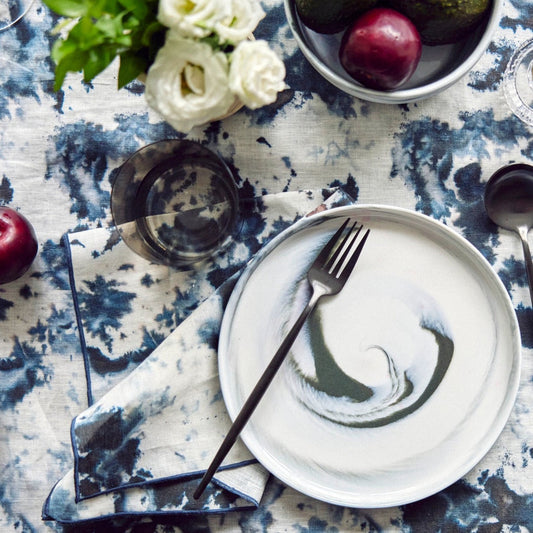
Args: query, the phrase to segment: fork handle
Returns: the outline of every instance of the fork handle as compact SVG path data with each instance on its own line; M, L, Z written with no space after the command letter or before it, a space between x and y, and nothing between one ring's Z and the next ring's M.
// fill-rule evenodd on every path
M199 498L212 478L219 466L234 444L243 428L246 424L265 393L274 377L285 359L288 352L306 320L317 304L319 299L327 292L325 288L319 285L314 287L311 297L309 301L296 321L287 334L270 362L259 379L234 421L221 445L204 475L199 485L193 495L195 499Z

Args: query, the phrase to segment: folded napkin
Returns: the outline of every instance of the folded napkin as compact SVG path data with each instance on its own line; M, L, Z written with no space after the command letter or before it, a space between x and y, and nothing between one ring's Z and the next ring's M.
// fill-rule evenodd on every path
M202 497L197 501L191 496L231 424L220 390L217 365L217 340L224 309L240 271L257 250L281 231L309 212L352 203L352 199L342 191L329 189L268 195L242 202L242 225L232 244L211 260L193 270L181 271L150 263L129 250L113 229L100 228L67 235L65 241L70 261L70 278L86 371L89 408L73 420L71 430L75 466L54 487L44 505L42 518L67 523L121 516L208 512L219 512L258 506L269 475L239 439Z

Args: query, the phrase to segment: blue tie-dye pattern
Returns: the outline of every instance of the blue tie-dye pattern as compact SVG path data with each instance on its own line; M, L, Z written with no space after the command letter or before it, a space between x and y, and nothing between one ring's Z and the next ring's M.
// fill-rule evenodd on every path
M530 23L533 18L533 7L529 0L507 0L518 13L518 17L512 18L504 15L500 24L501 27L513 29L515 31L520 28L530 28Z
M13 197L13 189L10 182L8 178L4 175L0 184L0 201L4 204L8 204L12 201Z
M488 46L488 52L491 53L494 59L494 67L485 71L480 71L474 70L469 76L470 79L469 86L478 91L489 91L494 92L499 90L503 72L514 50L514 47L509 45L500 45L496 46L493 42Z
M47 180L58 179L56 172L59 172L59 178L68 190L72 199L72 210L80 220L86 219L93 221L106 217L106 208L109 204L110 193L104 182L108 168L108 160L113 159L124 160L138 148L137 140L128 132L135 131L139 132L139 125L145 124L147 132L154 136L154 140L158 138L177 136L167 125L148 126L146 116L132 116L116 115L117 127L115 131L105 131L101 126L80 121L63 128L54 138L55 147L47 153L48 167L56 169L53 175L49 171L45 177ZM86 196L87 183L91 184L91 199L97 191L97 200L89 200Z
M529 157L530 135L528 128L514 117L495 120L493 110L459 114L463 126L459 129L451 129L448 124L429 118L406 123L398 135L398 147L393 149L393 168L390 177L399 178L413 186L417 197L417 209L439 220L446 221L451 215L452 209L460 214L454 224L463 230L464 235L478 248L492 264L495 260L493 249L495 238L493 233L496 228L487 218L483 209L483 197L484 183L490 176L482 176L481 161L490 158L489 147L496 146L504 154L528 141L528 149L522 149L523 156ZM510 280L522 287L525 283L523 262L514 263L509 273L502 269L498 272L510 291ZM478 160L463 167L455 168L455 160L470 157L475 154ZM519 321L521 325L525 323L527 311L518 310ZM533 346L530 341L523 338L524 344L529 347ZM455 186L459 194L455 194Z
M13 118L10 108L10 103L20 101L21 98L32 98L39 102L39 97L35 89L34 76L34 72L19 67L17 59L13 60L7 60L4 55L0 60L0 81L3 91L0 97L0 119L9 119ZM19 49L18 43L14 43L11 47L9 43L4 42L3 46L8 49L12 48L15 50ZM17 105L15 113L18 115L23 114L22 108ZM20 54L15 54L15 57Z
M97 275L93 282L86 281L88 291L81 289L78 293L78 298L80 307L84 312L86 316L86 325L87 329L93 336L99 337L111 351L113 340L112 334L113 330L119 331L121 326L120 318L131 310L130 301L137 296L133 293L128 293L117 289L117 283L113 280L109 282L104 279L101 275Z
M2 298L0 298L0 320L4 321L7 320L7 310L12 307L14 306L13 302Z
M347 178L345 183L343 183L338 180L331 181L328 185L331 187L338 187L345 191L354 201L357 201L359 194L359 189L357 185L354 177L350 174L348 174Z
M59 310L52 304L51 314L46 318L42 328L33 328L28 331L32 334L38 333L38 340L46 342L50 348L54 352L67 354L78 340L78 336L75 330L75 317L70 310L63 309Z
M163 323L168 327L169 327L174 324L174 313L172 310L168 309L164 306L163 309L162 313L161 313L156 316L156 320Z
M148 355L164 340L165 336L157 331L149 330L144 329L143 340L139 351L135 354L128 355L133 361L138 362L142 361Z
M413 186L418 199L416 209L437 219L443 220L450 215L450 207L456 203L457 199L450 182L454 159L475 155L479 162L490 157L488 150L489 144L495 143L503 152L519 145L520 139L529 139L529 132L526 126L516 119L510 118L495 121L493 110L471 113L463 113L459 117L463 123L462 129L451 129L448 123L428 118L404 124L401 132L397 134L398 146L393 149L393 166L391 177L399 177L407 183Z
M511 524L514 531L521 531L523 527L529 532L533 526L533 514L530 509L533 502L533 496L520 496L509 489L503 478L497 475L480 478L480 484L482 488L474 487L463 481L457 483L442 493L424 501L405 507L403 515L404 523L414 531L421 531L428 527L437 530L440 524L446 523L451 531L464 532L491 530L490 524L494 524L494 530L501 530L501 524ZM433 511L420 515L422 507Z
M521 257L516 257L512 256L504 261L503 266L505 267L498 272L500 278L509 292L513 283L517 283L521 286L525 286L527 282L524 276L524 263Z
M0 35L3 60L0 64L0 119L5 126L20 122L25 137L12 138L12 129L1 139L0 159L18 157L21 161L44 154L46 191L27 193L21 176L1 169L0 202L24 209L36 201L53 210L46 193L57 187L64 192L64 205L71 209L72 219L45 222L48 213L39 219L46 230L36 266L19 289L0 288L0 331L5 332L0 357L0 404L5 440L13 433L28 434L22 427L23 412L32 411L40 394L59 387L53 368L80 356L73 311L61 292L69 289L67 269L59 239L60 233L108 224L109 191L117 165L139 146L162 138L182 136L163 123L151 123L144 112L127 114L113 109L113 126L101 127L82 113L70 117L69 87L55 95L51 90L53 66L49 58L50 27L57 21L44 6L35 6L35 15ZM442 531L533 531L532 497L508 486L506 471L484 471L475 484L463 481L425 501L389 511L353 510L326 505L293 493L275 480L270 483L261 506L255 511L215 518L204 516L137 521L129 519L95 525L56 526L39 524L34 500L32 513L21 503L40 487L53 484L59 474L57 464L66 472L70 458L66 442L56 445L56 437L46 442L24 437L21 445L14 437L6 446L14 447L2 464L5 472L0 482L0 523L6 531L110 531L151 533L157 531L204 533L228 531L275 533L280 528L321 533L333 531L400 531L407 533ZM500 108L496 117L488 107L473 113L458 113L456 107L441 110L441 116L424 117L423 105L402 106L404 124L394 132L393 142L378 128L371 136L391 147L393 164L389 174L398 191L415 189L417 208L459 229L495 266L509 292L526 286L520 250L500 259L502 237L483 215L481 190L490 170L513 159L533 160L532 131ZM201 129L198 136L212 147L231 145L230 163L235 166L251 127L256 139L262 137L292 174L288 180L281 169L277 178L255 175L247 169L255 194L281 189L278 184L293 190L315 183L319 186L334 184L343 186L354 197L368 197L364 172L345 172L341 178L308 179L300 154L274 134L270 125L285 114L305 113L308 103L341 121L354 121L349 138L359 140L359 131L379 113L380 106L361 103L324 82L297 49L286 56L288 89L276 105L258 112L242 112L239 126L217 123ZM508 0L500 27L503 34L489 46L490 67L474 68L466 83L484 106L483 93L498 93L504 67L517 42L530 34L533 6L529 0ZM268 15L256 35L286 44L292 41L281 2L264 2ZM532 310L525 301L515 305L525 347L533 347ZM507 470L528 474L532 456L531 443L524 443L522 453L500 460ZM34 113L37 105L45 111L49 105L61 118L41 129ZM337 146L342 146L342 136L335 136L335 125L324 126L323 151L334 137ZM83 388L75 378L66 389L71 397L84 398ZM219 285L233 270L229 267L212 275L213 286ZM155 331L144 331L145 347L160 344ZM141 97L143 85L134 82L125 92ZM244 240L256 249L262 244L244 229ZM29 308L39 308L38 319L21 320ZM190 293L176 293L176 324L180 319L180 299ZM13 145L29 143L28 151L12 155ZM28 131L34 129L49 145L38 145ZM40 304L45 292L56 295L53 304ZM73 414L57 402L67 418L85 407L77 402ZM523 397L527 396L532 377L525 375ZM89 99L96 90L95 85L85 87ZM116 510L120 510L124 500L116 498ZM34 471L34 478L22 478L27 471ZM328 117L317 115L317 130L321 120ZM178 495L166 494L167 502ZM39 449L38 461L31 453ZM517 411L527 410L525 402ZM444 145L447 153L437 150Z
M89 456L81 455L78 459L78 471L80 487L85 494L90 494L94 491L98 491L102 486L106 487L119 485L124 482L137 482L138 473L134 472L136 453L139 442L139 438L126 438L131 430L143 416L141 412L131 411L126 418L120 410L114 410L104 419L100 419L101 431L105 436L104 445L96 447L90 439L85 439L83 433L84 425L76 425L75 439L84 443L85 448L82 448L81 452L92 451Z
M0 358L0 409L5 409L12 408L19 402L37 386L41 386L50 381L54 371L48 366L44 364L44 353L25 342L21 342L16 336L13 348L10 354Z
M42 273L42 276L48 280L55 287L62 290L69 290L70 284L68 274L67 261L64 247L62 245L47 239L41 246L40 251L40 256L46 268Z
M146 275L142 277L141 283L148 288L154 284L155 282L149 274Z
M512 54L516 48L516 44L508 41L500 42L496 43L493 42L489 45L488 52L494 60L494 67L491 68L484 72L476 70L470 74L471 81L469 82L469 86L479 91L489 91L493 92L499 90L503 73L508 62ZM513 18L509 17L504 14L500 23L500 27L510 29L515 33L522 28L526 29L530 27L530 21L533 20L533 7L529 0L507 0L509 4L518 12L518 18Z

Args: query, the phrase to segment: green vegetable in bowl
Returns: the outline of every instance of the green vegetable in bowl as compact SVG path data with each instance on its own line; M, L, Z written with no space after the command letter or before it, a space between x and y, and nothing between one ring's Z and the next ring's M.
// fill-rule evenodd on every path
M379 0L295 0L295 3L299 17L303 24L312 30L320 33L329 34L336 33L344 29L357 17L366 11L376 6Z
M490 10L492 0L387 0L386 4L390 7L399 11L409 18L415 25L420 34L423 44L430 45L438 45L454 43L466 36L479 24Z

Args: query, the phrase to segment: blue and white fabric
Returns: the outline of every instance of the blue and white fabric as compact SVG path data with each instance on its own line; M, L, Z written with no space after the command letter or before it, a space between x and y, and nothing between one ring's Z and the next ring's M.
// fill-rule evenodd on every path
M116 235L116 228L88 230L67 235L65 239L70 261L70 277L84 355L90 400L100 398L72 421L71 432L75 466L55 486L44 507L44 516L64 523L121 515L217 512L258 507L269 474L253 457L239 439L202 498L195 501L192 494L231 424L220 390L217 366L217 339L225 305L241 269L257 249L286 227L309 212L351 203L352 199L340 190L309 191L282 193L242 201L239 229L231 243L214 257L191 270L181 271L152 263L134 253ZM175 329L169 331L170 317L182 308L183 299L188 303ZM220 279L212 276L222 268L236 272L219 286Z
M495 38L473 70L452 87L428 100L401 106L375 104L350 97L323 80L303 57L287 24L282 0L262 0L266 15L255 35L268 40L286 63L288 88L273 105L254 111L244 109L225 120L195 129L187 136L220 153L239 177L241 199L339 187L358 203L387 204L423 212L465 236L485 256L504 283L517 313L522 336L523 364L518 400L506 427L486 457L459 482L423 501L387 509L352 509L330 505L303 495L270 476L258 506L243 498L227 496L226 503L254 507L222 513L199 513L168 516L121 516L70 526L42 519L43 504L58 480L71 480L62 502L65 517L78 517L79 507L101 496L75 503L74 464L70 423L128 377L207 298L239 269L238 264L264 243L251 236L239 260L213 270L207 278L193 276L168 285L158 319L148 319L137 329L129 320L136 298L113 301L117 292L134 292L124 286L113 286L107 268L75 280L82 327L73 301L64 235L68 233L72 255L104 244L77 245L73 238L91 230L109 236L112 223L109 203L111 184L120 165L139 148L161 139L183 137L148 110L140 82L117 92L116 64L88 85L77 75L69 76L62 91L53 92L54 65L50 59L51 31L58 20L37 0L26 17L10 30L0 33L0 203L21 211L34 224L40 247L36 261L22 278L0 288L0 531L43 533L95 532L126 533L277 533L283 530L298 533L433 533L437 531L533 531L533 313L527 287L520 243L515 235L491 225L483 209L484 185L495 170L511 162L533 163L533 130L516 118L506 105L501 86L502 74L515 47L533 36L533 3L529 0L506 0ZM157 288L156 280L128 271L141 282L141 291ZM122 505L123 493L113 492L113 512ZM98 302L99 283L111 299ZM87 385L85 358L89 352L90 389ZM281 230L295 214L282 216ZM80 331L84 334L86 351L82 350Z

